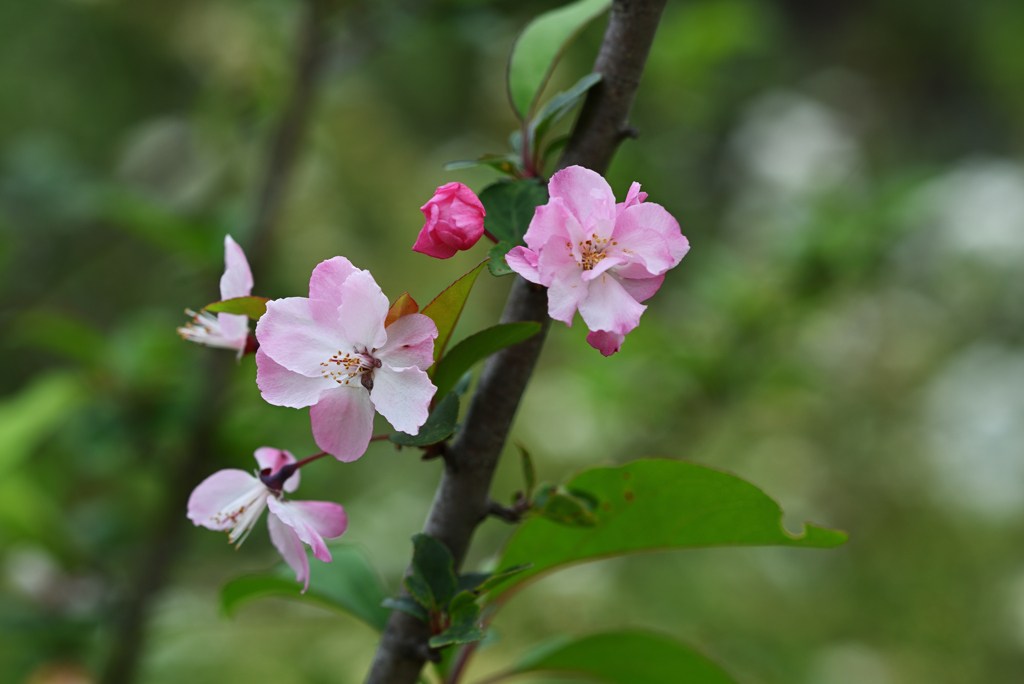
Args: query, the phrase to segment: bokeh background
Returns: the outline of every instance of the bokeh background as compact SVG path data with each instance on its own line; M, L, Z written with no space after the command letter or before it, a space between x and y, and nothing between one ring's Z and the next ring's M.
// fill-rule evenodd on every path
M851 541L838 550L728 549L654 554L586 565L548 577L523 592L496 620L497 641L480 652L474 677L501 667L543 637L624 625L659 629L696 644L749 684L1008 684L1024 678L1024 4L1017 1L690 0L669 2L633 112L641 138L624 143L608 175L620 195L634 179L678 218L692 245L617 356L605 359L584 344L585 329L555 325L513 433L533 450L542 479L559 481L585 466L655 455L682 458L736 472L778 498L791 528L806 520L850 531ZM268 406L257 396L254 361L181 342L182 310L215 300L225 232L256 251L256 293L271 297L303 295L313 265L338 253L371 270L391 298L407 290L422 304L485 255L483 247L443 263L409 251L422 220L417 209L441 183L459 179L479 191L496 177L488 170L444 172L443 162L503 150L514 123L503 93L504 61L517 28L555 3L532 1L341 4L324 13L318 74L293 156L274 156L276 129L294 98L304 5L294 0L40 0L0 3L0 497L0 682L41 684L226 682L332 683L361 682L375 644L371 631L353 619L281 600L255 603L230 620L218 611L218 589L228 578L278 562L261 524L237 553L218 535L187 524L182 503L193 484L221 467L250 468L253 449L268 444L313 454L307 412ZM304 471L302 497L342 501L352 521L345 540L362 545L395 588L439 476L439 465L377 443L355 464L319 461ZM455 338L496 321L510 280L483 276ZM563 87L590 69L604 19L581 35L554 79ZM510 531L492 520L480 530L470 564L484 564ZM280 209L260 212L269 159L283 159ZM494 488L502 499L521 486L517 460L508 454Z

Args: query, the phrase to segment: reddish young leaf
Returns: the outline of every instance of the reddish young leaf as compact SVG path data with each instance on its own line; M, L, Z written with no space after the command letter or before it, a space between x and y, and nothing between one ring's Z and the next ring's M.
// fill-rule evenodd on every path
M407 291L397 298L390 308L385 319L385 327L389 326L399 318L408 314L419 313L419 306Z

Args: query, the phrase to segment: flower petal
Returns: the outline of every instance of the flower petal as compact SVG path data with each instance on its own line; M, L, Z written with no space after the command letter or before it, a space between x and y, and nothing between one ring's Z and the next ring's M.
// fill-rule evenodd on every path
M436 324L427 316L416 313L400 317L387 327L387 342L377 351L376 356L392 367L399 368L414 366L422 370L429 368L433 362L434 339L438 336Z
M541 252L539 260L539 270L543 283L548 286L548 312L550 317L562 321L571 327L573 317L580 302L586 295L588 286L582 279L583 270L566 248L558 242L558 238L552 238Z
M604 272L614 267L625 265L627 261L622 255L607 255L602 259L590 270L584 270L580 273L582 281L587 282L593 280L600 276Z
M274 514L270 513L267 518L269 534L272 542L285 561L296 573L296 580L304 585L301 593L305 593L309 585L309 562L301 540L295 531Z
M561 199L583 228L588 233L597 221L614 221L616 215L614 194L607 182L600 174L580 166L571 166L554 174L551 179L548 187L550 197Z
M369 396L376 410L387 419L396 430L415 435L429 416L429 404L437 389L424 371L415 367L395 368L385 364L374 372L374 384Z
M653 203L642 203L623 210L615 224L614 236L620 250L628 250L640 258L651 275L660 275L677 265L689 248L688 241L682 235L677 221L660 205Z
M225 270L220 280L220 289L221 299L228 299L250 295L253 285L253 279L249 265L242 249L229 235L225 235Z
M337 256L320 263L315 267L311 275L309 285L309 297L329 302L336 307L342 304L342 286L349 276L358 271L346 257Z
M275 474L284 466L295 463L296 459L290 452L272 447L263 446L257 449L254 454L256 460L261 471L269 468L271 476ZM300 473L298 469L285 481L283 489L287 492L294 492L299 485L300 477Z
M602 330L625 335L638 325L640 316L646 307L635 300L610 273L605 273L601 277L590 282L587 289L587 296L579 303L579 311L590 331Z
M419 233L412 250L430 256L441 259L451 258L458 252L456 248L442 242L436 236L436 226L439 220L439 209L436 203L429 202L420 208L427 217L426 223Z
M540 251L551 239L556 237L573 245L577 245L584 240L584 230L579 221L566 205L562 199L553 197L547 204L537 207L524 238L527 245L532 251Z
M368 393L360 387L339 387L322 393L318 402L310 408L311 427L316 444L322 449L344 462L354 461L364 454L372 436L374 410Z
M665 277L664 274L650 278L639 279L623 278L618 278L619 284L638 302L642 302L648 299L656 293L664 281Z
M317 403L322 392L337 388L337 384L333 379L320 377L311 377L289 370L271 359L262 346L256 352L257 375L256 382L264 400L273 405L295 408L310 406Z
M624 340L625 336L615 333L604 331L592 331L588 333L586 340L592 347L600 351L603 356L607 357L619 351Z
M540 276L538 268L538 256L536 252L521 246L516 246L506 254L506 262L511 269L527 280L540 285Z
M222 313L218 313L217 316L221 334L229 348L244 349L249 330L249 318L245 315L241 315Z
M238 502L256 498L266 489L262 482L249 473L236 469L226 469L217 472L204 479L191 493L187 506L187 516L196 526L200 525L212 530L222 531L232 529L235 525L235 521L219 514Z
M357 345L364 345L372 350L382 347L387 340L384 322L390 305L387 298L368 271L358 271L347 278L342 287L342 303L337 309L338 317L346 339Z
M339 351L350 353L352 346L338 320L338 308L331 303L323 300L296 297L268 301L266 314L260 318L256 328L256 336L262 351L280 365L292 371L311 377L321 377L327 361Z
M639 182L633 182L627 193L625 200L623 202L616 205L616 216L620 215L623 210L630 207L643 202L647 199L648 193L640 191L641 185Z
M310 545L316 558L324 562L331 562L332 558L324 540L339 537L346 531L348 522L346 513L341 505L332 502L314 501L302 501L280 500L272 496L268 501L270 512L295 531L301 541Z

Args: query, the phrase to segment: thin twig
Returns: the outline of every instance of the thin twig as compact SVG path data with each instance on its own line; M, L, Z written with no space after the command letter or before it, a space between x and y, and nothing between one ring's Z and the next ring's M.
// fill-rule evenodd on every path
M475 529L488 512L490 485L516 411L543 344L549 323L546 290L517 276L509 296L501 322L537 321L543 325L540 334L494 354L486 363L459 435L446 456L446 466L423 531L443 541L452 553L460 568ZM560 163L561 169L575 163L603 173L627 130L629 113L666 0L615 0L594 70L603 76L602 82L591 90ZM366 682L370 684L414 684L424 663L420 648L430 637L426 624L400 611L392 611Z

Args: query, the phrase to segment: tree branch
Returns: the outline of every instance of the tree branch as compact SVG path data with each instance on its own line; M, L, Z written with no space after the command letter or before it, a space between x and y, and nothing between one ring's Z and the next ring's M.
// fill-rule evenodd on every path
M446 457L446 466L423 531L447 544L460 568L475 529L489 512L491 482L517 408L545 340L549 324L546 289L516 276L501 322L537 321L543 325L540 333L521 343L497 352L487 361L460 432ZM603 77L602 82L590 91L560 163L560 168L576 164L604 173L618 145L628 133L628 117L666 0L615 0L595 67ZM426 624L400 611L392 611L366 682L370 684L415 684L424 663L423 647L430 635Z
M211 350L203 355L203 384L189 431L189 447L167 475L168 491L165 506L153 523L156 532L151 543L143 550L139 568L114 620L112 646L102 673L102 684L128 684L135 679L138 662L145 643L145 628L152 600L162 589L183 543L183 531L188 528L185 517L186 503L190 492L201 479L204 469L218 460L214 448L216 434L226 398L230 367L234 360L220 350ZM256 196L254 217L247 250L252 270L259 275L265 273L272 231L279 217L283 199L307 126L318 73L322 62L326 37L323 25L327 7L326 0L307 0L298 30L292 92L276 125L266 159L264 175ZM216 286L215 275L210 273L211 286Z

